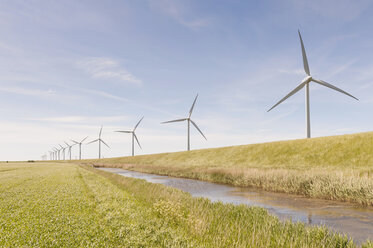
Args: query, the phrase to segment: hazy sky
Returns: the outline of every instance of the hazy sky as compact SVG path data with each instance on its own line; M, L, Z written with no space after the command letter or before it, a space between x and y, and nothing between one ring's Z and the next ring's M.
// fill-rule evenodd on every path
M300 45L297 29L301 30L312 74L356 96L360 102L330 89L311 84L311 125L313 137L368 131L372 130L373 88L373 7L369 1L328 0L241 1L235 0L163 0L73 1L2 0L0 7L0 160L14 160L37 159L51 148L71 139L81 139L87 136L89 141L97 138L100 126L104 125L103 138L112 148L103 148L103 157L130 155L131 136L113 131L131 129L141 117L145 116L137 133L143 149L135 152L141 154L177 151L186 149L186 123L159 124L160 122L187 116L195 95L200 94L192 117L208 138L207 142L192 128L191 145L193 149L235 145L305 137L304 89L270 112L265 112L300 83L304 76ZM83 158L97 158L97 144L83 145ZM73 157L77 156L77 147L73 147Z

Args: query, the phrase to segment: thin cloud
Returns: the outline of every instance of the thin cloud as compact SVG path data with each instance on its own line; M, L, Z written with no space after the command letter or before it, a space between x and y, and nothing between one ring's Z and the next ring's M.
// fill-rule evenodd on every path
M81 91L83 91L87 93L93 94L99 96L123 102L131 102L126 98L118 96L102 91L86 89L85 89Z
M161 0L153 1L155 0L150 0L149 2L151 7L174 19L175 20L180 24L190 29L195 30L206 27L211 25L211 20L207 18L203 18L191 17L186 8L178 2L170 0Z
M319 15L329 18L341 20L350 21L355 19L359 17L363 12L367 10L368 6L372 3L368 0L328 0L330 1L318 0L309 1L307 0L289 0L298 10L310 10Z
M48 96L55 95L56 92L50 89L49 90L45 90L33 89L18 87L1 87L0 90L0 92L4 92L8 93L24 95L37 96Z
M113 79L121 81L127 83L132 83L137 85L141 85L142 81L129 72L122 66L121 66L119 62L111 58L101 57L89 57L78 61L76 64L79 69L81 69L87 73L93 78L100 79Z
M32 118L28 118L25 120L36 121L46 122L61 123L77 123L75 124L81 123L106 122L121 122L129 119L125 116L60 116L58 117L52 117Z

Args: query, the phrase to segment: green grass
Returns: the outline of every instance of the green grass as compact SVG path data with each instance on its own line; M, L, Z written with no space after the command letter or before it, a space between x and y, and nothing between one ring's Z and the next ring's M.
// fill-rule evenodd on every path
M373 132L356 134L296 140L247 145L198 150L187 152L181 152L95 160L86 160L85 163L91 163L101 166L118 167L152 173L192 178L230 184L238 186L250 186L257 187L272 191L298 194L310 197L343 201L353 202L363 206L373 206Z
M23 164L0 164L0 247L355 247L352 241L343 236L329 232L326 228L316 227L307 227L301 223L282 222L277 218L268 214L266 210L260 208L218 203L214 203L202 198L193 198L187 193L161 185L148 183L142 180L128 178L87 167L83 168L73 164L43 163ZM366 248L372 244L365 243Z

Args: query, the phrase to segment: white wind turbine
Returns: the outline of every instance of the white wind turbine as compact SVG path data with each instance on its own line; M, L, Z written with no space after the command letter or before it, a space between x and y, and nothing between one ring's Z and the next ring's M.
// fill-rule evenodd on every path
M56 148L54 148L55 154L55 160L59 160L59 150Z
M189 152L190 148L190 124L191 122L194 126L206 140L208 140L207 139L200 129L198 127L195 122L191 119L191 117L196 101L198 97L198 94L197 94L191 108L189 112L189 116L187 118L179 119L163 122L161 124L169 123L174 122L178 122L187 121L187 149Z
M95 143L93 142L98 142L99 144L99 160L101 157L101 142L107 146L109 149L110 147L101 139L102 129L103 128L102 125L99 133L99 138L88 143L86 144Z
M326 82L322 80L316 79L311 76L304 46L301 35L299 29L298 31L301 45L303 61L304 69L307 75L298 86L267 111L268 112L270 111L288 98L300 90L304 87L306 88L305 92L305 96L306 118L306 132L307 138L311 138L310 119L310 114L309 93L309 86L310 82L314 82L326 87L330 88L334 90L338 91L355 99L358 100L357 98L333 85Z
M71 160L71 151L73 146L77 144L76 143L74 144L69 145L67 142L63 142L68 146L65 148L68 148L69 160Z
M56 160L56 152L55 148L52 149L53 159L51 160Z
M63 158L64 161L65 159L65 149L68 147L64 147L60 145L59 146L61 147Z
M145 117L142 117L135 126L133 130L131 131L117 131L115 132L127 133L131 133L132 135L132 156L134 156L134 139L136 139L136 141L140 148L142 149L142 148L137 137L135 133L135 131L138 126L143 119Z
M74 142L74 143L79 145L79 160L81 160L81 146L84 141L88 138L88 136L86 137L82 140L79 142L78 142L74 140L70 140L73 142ZM71 158L71 153L70 155L70 160Z
M59 149L55 147L54 147L56 151L56 156L57 154L56 158L59 158L55 160L60 160L60 150L62 149Z

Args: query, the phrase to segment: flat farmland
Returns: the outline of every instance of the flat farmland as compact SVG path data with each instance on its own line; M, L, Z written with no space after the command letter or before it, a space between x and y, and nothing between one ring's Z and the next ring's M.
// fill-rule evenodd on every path
M228 204L214 203L202 198L193 198L187 193L161 185L148 183L143 180L127 178L97 170L93 168L66 163L2 163L0 167L0 247L7 247L356 247L354 243L346 237L333 233L322 227L309 227L300 223L282 222L276 217L270 215L262 208ZM371 246L367 243L362 246Z

